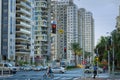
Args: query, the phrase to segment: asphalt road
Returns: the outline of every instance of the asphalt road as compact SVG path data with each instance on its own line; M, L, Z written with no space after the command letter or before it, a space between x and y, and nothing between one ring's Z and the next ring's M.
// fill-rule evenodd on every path
M0 77L0 80L44 80L43 78L43 74L44 75L46 71L20 71L15 74L7 77ZM80 74L82 73L82 70L80 69L73 69L75 70L71 70L67 71L64 73L63 74L57 73L54 74L54 78L53 79L47 78L46 80L74 80L78 78L84 74Z
M48 78L45 80L79 80L83 80L83 78L87 78L84 80L93 80L92 76L94 75L92 74L83 74L83 70L81 69L71 69L73 70L68 70L64 73L63 74L57 73L54 74L54 78L52 79ZM8 76L2 77L4 76L0 76L0 80L44 80L46 79L43 79L43 75L47 72L45 71L20 71L16 73L16 74ZM111 77L107 74L109 73L101 73L103 74L99 74L96 78L95 80L120 80L120 77L114 78L116 79L108 78Z

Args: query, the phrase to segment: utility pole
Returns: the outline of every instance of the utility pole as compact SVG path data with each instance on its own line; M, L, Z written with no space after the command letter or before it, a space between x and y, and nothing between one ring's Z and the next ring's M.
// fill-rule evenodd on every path
M112 52L113 50L112 55L113 55L112 58L113 56L112 67L112 76L114 80L114 65L115 67L114 62L114 43L112 39Z
M108 49L108 73L110 76L110 53Z

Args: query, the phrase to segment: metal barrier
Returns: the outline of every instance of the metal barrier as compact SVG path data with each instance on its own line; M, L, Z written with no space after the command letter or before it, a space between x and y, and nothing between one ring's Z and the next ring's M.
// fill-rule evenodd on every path
M12 75L11 69L7 67L0 67L0 75L3 76L8 75Z

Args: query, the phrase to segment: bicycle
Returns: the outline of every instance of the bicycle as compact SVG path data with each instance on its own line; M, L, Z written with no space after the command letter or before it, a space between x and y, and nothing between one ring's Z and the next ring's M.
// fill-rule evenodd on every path
M53 79L54 78L54 74L52 73L48 73L50 74L45 73L43 76L43 80Z

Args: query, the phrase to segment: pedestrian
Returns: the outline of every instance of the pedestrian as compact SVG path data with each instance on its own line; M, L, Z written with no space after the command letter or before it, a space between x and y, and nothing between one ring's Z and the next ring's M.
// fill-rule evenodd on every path
M103 66L103 71L105 74L106 70L106 66Z
M95 65L94 68L93 75L94 73L93 77L95 80L97 73L97 65Z

